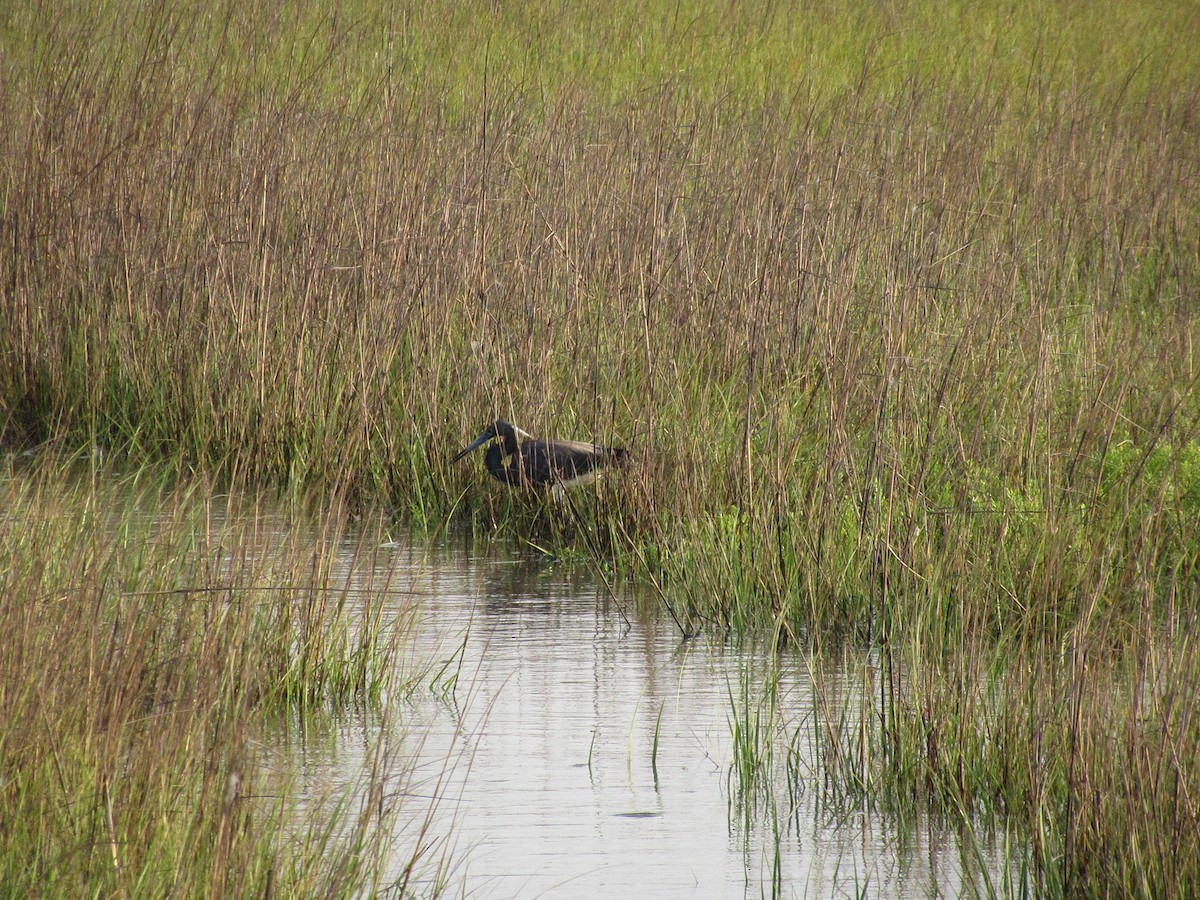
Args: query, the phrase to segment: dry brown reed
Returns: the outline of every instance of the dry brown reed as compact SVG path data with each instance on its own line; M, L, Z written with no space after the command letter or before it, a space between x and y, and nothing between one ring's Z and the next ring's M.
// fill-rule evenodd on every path
M362 808L348 808L345 797L305 798L290 774L272 774L267 763L282 721L377 702L383 688L399 684L395 652L405 632L401 618L376 612L380 599L361 578L349 603L332 561L342 536L337 514L318 523L288 520L274 504L218 496L204 483L169 490L147 470L125 480L106 473L97 484L85 473L48 462L8 470L1 478L0 627L6 649L0 660L0 889L5 896L263 896L296 895L357 896L395 864L397 803L385 799L408 775L381 744L365 777ZM422 873L434 838L420 835L409 868Z
M465 515L495 525L525 508L448 459L493 414L536 431L636 446L641 465L583 510L592 540L620 564L650 575L683 616L727 626L774 627L791 640L849 634L888 653L879 699L888 723L929 722L919 739L884 729L881 739L908 748L931 793L963 781L944 748L973 756L1008 807L1053 816L1062 890L1089 893L1108 875L1089 868L1082 846L1116 866L1159 866L1148 885L1193 885L1200 861L1184 827L1198 788L1190 708L1179 687L1197 671L1190 641L1200 548L1200 457L1197 379L1200 159L1195 61L1172 50L1200 33L1194 11L1171 9L1169 41L1140 4L1069 4L1046 15L1020 4L987 4L943 18L934 5L915 2L855 13L820 5L813 14L617 18L474 7L326 17L302 4L294 22L224 3L206 18L186 4L150 4L140 20L70 8L27 36L0 98L3 254L0 258L0 422L5 443L88 445L394 505L419 522ZM977 687L1007 665L1024 674L981 707ZM694 48L740 45L719 67ZM808 69L779 49L794 40L814 57ZM1116 690L1111 724L1092 721Z

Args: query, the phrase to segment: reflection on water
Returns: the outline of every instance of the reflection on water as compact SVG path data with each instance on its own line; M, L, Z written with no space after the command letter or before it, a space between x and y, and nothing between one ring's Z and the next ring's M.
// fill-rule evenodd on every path
M539 560L512 560L484 552L405 543L378 549L368 563L347 549L348 580L376 591L386 584L397 611L416 611L412 664L427 673L411 697L393 700L393 727L422 737L411 744L419 779L410 789L439 799L429 833L450 837L455 863L447 877L452 894L485 897L758 897L927 896L987 892L976 872L981 852L949 831L924 823L894 833L886 819L857 812L835 816L820 808L816 781L789 794L784 779L768 777L765 791L745 798L733 777L735 709L753 707L768 659L700 640L684 643L668 618L636 613L632 599L616 599L584 573ZM286 752L312 791L355 783L376 725L365 719L342 723L332 743L316 748L290 743ZM781 676L773 698L796 736L813 707L809 669L799 658ZM801 760L797 772L811 772L811 761ZM776 762L787 755L782 745L773 750Z

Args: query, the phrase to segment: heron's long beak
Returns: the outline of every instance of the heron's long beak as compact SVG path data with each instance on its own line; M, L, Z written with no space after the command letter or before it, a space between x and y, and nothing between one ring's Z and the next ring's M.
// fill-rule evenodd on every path
M495 436L489 431L485 431L482 435L455 456L451 462L456 462L463 457L479 447Z

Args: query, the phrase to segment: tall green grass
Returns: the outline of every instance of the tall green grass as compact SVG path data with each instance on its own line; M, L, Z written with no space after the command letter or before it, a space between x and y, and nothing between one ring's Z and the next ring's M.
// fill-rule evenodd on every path
M11 447L50 443L341 495L435 526L451 516L525 535L549 514L448 459L494 414L532 431L631 445L638 467L577 500L576 526L548 534L652 579L686 627L773 629L782 642L851 639L881 650L879 777L929 798L987 798L1049 836L1041 865L1064 893L1102 892L1103 884L1187 885L1200 864L1177 820L1134 815L1168 781L1194 797L1196 764L1169 750L1190 741L1190 718L1165 708L1143 729L1149 671L1189 678L1200 519L1197 290L1200 285L1200 152L1196 130L1200 19L1193 4L1061 3L705 5L359 4L267 9L179 3L35 5L5 12L0 185L0 432ZM1112 785L1093 770L1114 747L1085 714L1111 705L1134 774ZM1113 872L1086 868L1080 849L1116 848L1136 821L1152 822ZM942 711L920 740L911 711Z
M780 713L772 727L793 745L786 764L789 790L817 783L822 801L837 809L865 805L905 823L916 810L928 810L979 836L981 844L996 827L1009 835L1010 892L1021 884L1039 896L1188 896L1197 890L1200 854L1195 830L1198 740L1194 685L1198 675L1194 618L1190 613L1185 625L1168 630L1148 627L1118 653L1098 635L1079 630L1064 647L998 647L985 643L951 653L909 645L880 660L819 660L813 667L813 708ZM820 763L815 773L808 768L813 757ZM755 784L765 784L766 774L756 774Z
M366 774L361 809L336 796L305 801L291 773L272 773L267 764L282 720L374 703L386 686L399 687L395 656L405 629L377 612L380 596L348 598L332 563L341 535L336 516L298 528L278 521L277 511L215 494L205 481L172 490L147 469L123 478L107 473L97 480L56 463L12 465L0 477L0 629L6 648L0 663L0 893L6 896L360 896L389 872L399 806L384 799L407 775L381 746ZM427 836L412 851L411 870L438 865Z

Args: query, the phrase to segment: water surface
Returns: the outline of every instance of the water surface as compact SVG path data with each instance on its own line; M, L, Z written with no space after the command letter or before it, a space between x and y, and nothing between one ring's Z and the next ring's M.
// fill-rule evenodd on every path
M345 570L350 583L388 592L390 611L417 617L406 665L421 674L410 696L390 698L394 720L409 737L406 764L417 766L410 793L437 801L426 833L449 839L453 864L442 876L454 895L490 898L563 897L916 897L988 894L979 866L999 870L996 853L976 847L974 838L921 819L903 825L861 809L831 810L820 802L819 777L810 754L814 667L801 656L780 658L703 638L687 641L653 601L613 593L584 570L533 556L515 560L495 551L405 541L379 548L367 563L347 544ZM290 758L314 792L351 784L365 767L376 727L369 718L343 723L330 743L288 743ZM738 775L734 730L757 724L765 734L755 752L770 761L758 789L747 791ZM854 696L854 675L821 668L820 679L841 678L835 695ZM764 686L774 664L779 677L773 693ZM417 818L425 815L426 803L413 802Z

